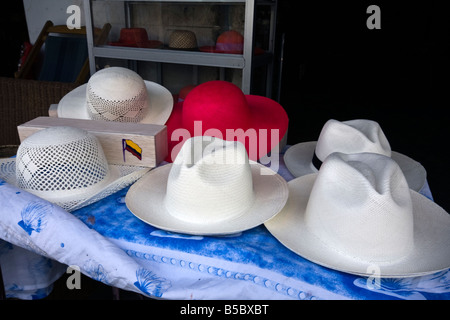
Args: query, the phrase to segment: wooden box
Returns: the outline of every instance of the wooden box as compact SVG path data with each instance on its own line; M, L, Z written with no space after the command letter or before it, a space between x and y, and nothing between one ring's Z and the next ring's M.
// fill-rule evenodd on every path
M18 130L20 142L32 134L42 129L54 126L68 126L83 129L94 134L99 140L109 164L130 165L149 167L155 167L164 160L168 153L167 138L167 130L166 126L161 125L134 123L126 123L91 120L76 119L49 117L39 117L18 126Z

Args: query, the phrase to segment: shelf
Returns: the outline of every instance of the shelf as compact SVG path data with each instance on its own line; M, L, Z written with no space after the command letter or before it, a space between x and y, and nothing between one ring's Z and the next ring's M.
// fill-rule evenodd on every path
M218 67L237 68L241 69L245 67L245 61L242 55L232 54L223 54L188 51L176 50L150 49L119 47L107 46L93 47L94 56L98 57L102 57L123 59L143 61L152 61L156 62L180 64L196 65Z
M216 4L225 3L223 4L232 3L244 3L247 1L245 0L195 0L132 0L127 2L150 2L171 3L197 3L208 4L213 3L211 4ZM125 0L102 0L100 1L111 2L122 2ZM269 1L265 1L263 2L267 2Z
M131 61L157 62L157 81L162 81L162 72L163 64L174 64L200 66L220 68L220 78L225 74L225 69L241 70L241 88L245 94L250 94L252 86L252 75L254 68L264 66L267 71L265 77L265 95L270 97L273 74L275 32L277 0L141 0L84 0L84 6L86 18L86 25L88 36L88 47L91 75L96 71L95 57L120 60L128 60L137 69L137 65ZM124 16L123 27L131 27L136 17L141 18L137 23L137 27L144 27L142 16L134 16L131 8L133 4L152 3L189 5L196 6L202 5L219 6L230 5L230 9L235 5L242 6L243 21L237 24L244 29L242 33L244 39L243 54L229 54L195 51L173 50L166 47L155 49L114 46L108 45L94 46L92 34L93 26L92 6L94 2L114 3L113 8L120 8L116 3L123 3ZM255 19L256 5L269 6L269 29L263 47L267 52L253 56L253 49L255 45ZM179 26L165 20L164 28L178 28ZM200 24L199 27L210 28L215 28L214 24ZM224 10L225 14L222 18L228 23L228 11ZM161 30L156 32L156 39L161 39ZM198 70L194 68L193 75L198 80ZM108 15L102 12L100 15L104 21ZM115 19L114 26L120 25ZM173 6L163 6L172 10ZM191 24L185 29L194 28ZM182 16L185 12L177 12ZM114 16L113 20L119 16Z

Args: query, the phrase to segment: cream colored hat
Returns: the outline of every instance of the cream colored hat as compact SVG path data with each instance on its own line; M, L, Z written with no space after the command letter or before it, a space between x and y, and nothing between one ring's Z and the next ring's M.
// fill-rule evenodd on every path
M105 155L97 138L88 132L80 129L69 127L51 127L37 132L25 139L19 146L16 158L0 159L0 179L42 198L58 205L68 211L72 211L97 201L133 183L147 172L149 168L115 165L108 165Z
M405 155L392 151L389 143L379 124L371 120L359 119L341 122L333 119L327 121L324 125L317 141L305 142L294 145L287 150L284 156L284 160L287 168L295 177L317 172L320 167L322 161L330 154L334 152L339 152L347 154L368 152L382 154L390 157L398 163L406 178L411 189L419 192L426 183L426 170L421 164Z
M285 246L305 258L323 266L345 272L365 276L392 277L396 278L418 276L433 273L450 268L450 215L443 209L422 195L410 189L402 172L397 163L387 156L371 153L351 154L333 153L325 159L318 173L302 176L289 182L289 199L283 210L275 217L265 224L269 231ZM380 274L373 274L374 270L378 270Z
M205 136L198 136L189 139L185 142L173 164L169 164L155 169L131 187L126 196L126 205L132 213L145 222L164 230L182 233L200 235L219 235L235 233L255 227L263 223L279 212L287 201L288 189L286 181L280 176L263 165L248 160L246 149L241 142L226 141L216 138Z
M120 67L109 67L101 70L92 75L87 84L82 85L76 88L63 97L57 107L58 117L65 118L88 119L123 122L137 122L164 125L170 116L173 106L173 98L170 92L164 87L154 82L143 80L138 74L131 70Z

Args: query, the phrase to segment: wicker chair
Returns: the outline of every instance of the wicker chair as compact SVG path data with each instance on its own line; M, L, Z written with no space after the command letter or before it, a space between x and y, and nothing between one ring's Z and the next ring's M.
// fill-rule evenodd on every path
M77 87L76 83L51 82L32 80L0 77L0 157L7 157L15 155L20 141L17 129L17 126L35 118L39 116L48 116L49 105L58 103L62 97L70 91Z

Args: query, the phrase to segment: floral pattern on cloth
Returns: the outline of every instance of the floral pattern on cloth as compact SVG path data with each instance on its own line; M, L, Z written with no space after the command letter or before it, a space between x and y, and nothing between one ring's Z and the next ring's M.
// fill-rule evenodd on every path
M9 295L28 299L41 298L49 292L52 283L71 265L79 266L81 272L94 279L106 284L152 297L168 299L377 299L450 299L450 271L446 270L431 275L401 279L380 279L374 282L369 278L343 273L320 266L301 257L286 248L273 237L263 225L243 232L222 237L193 236L169 232L155 228L139 220L128 210L124 201L128 188L123 189L97 202L69 214L58 207L0 181L0 239L0 261L6 280L5 286ZM30 258L29 267L17 268L13 256ZM280 162L280 173L287 181L293 178ZM432 199L430 190L426 187L421 193Z
M0 202L3 208L0 212L0 257L7 298L40 299L46 296L51 292L53 283L67 270L68 266L78 266L83 274L109 285L149 296L161 296L172 285L169 281L144 268L111 242L96 231L91 229L77 218L56 205L23 191L0 180ZM137 273L141 275L139 287L135 285ZM142 275L152 275L146 278Z

